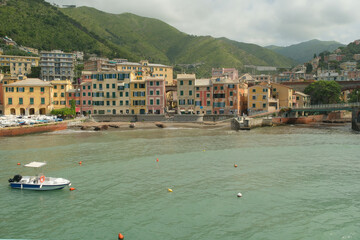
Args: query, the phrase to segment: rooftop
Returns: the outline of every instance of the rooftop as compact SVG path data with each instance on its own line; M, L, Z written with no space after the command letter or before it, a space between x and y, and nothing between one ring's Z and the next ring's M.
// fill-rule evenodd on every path
M5 85L6 86L14 87L21 86L19 87L26 86L41 86L48 87L52 86L50 82L48 82L41 80L37 78L29 78L25 80L20 80L16 82Z
M212 82L211 83L211 79L196 79L195 82L195 86L210 86Z

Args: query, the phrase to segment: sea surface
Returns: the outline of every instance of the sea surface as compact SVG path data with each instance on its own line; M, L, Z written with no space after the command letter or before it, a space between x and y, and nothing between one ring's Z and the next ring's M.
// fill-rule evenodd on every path
M249 131L233 131L226 129L180 129L172 128L145 130L112 130L100 132L91 132L72 130L15 137L0 138L0 239L117 239L118 233L122 233L126 240L163 239L195 239L200 240L223 239L360 239L360 134L354 132L347 125L336 127L315 127L293 126L260 128ZM30 161L44 161L48 163L44 170L46 176L61 177L71 180L74 191L67 189L46 192L11 189L6 181L15 174L32 175L35 171L22 166ZM236 197L240 191L242 198ZM168 187L174 191L168 193Z

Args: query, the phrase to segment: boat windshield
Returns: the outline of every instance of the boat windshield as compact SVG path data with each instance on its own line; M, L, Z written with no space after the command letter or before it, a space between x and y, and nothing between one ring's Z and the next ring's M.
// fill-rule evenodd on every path
M30 163L23 165L26 167L28 167L37 168L45 166L47 164L44 162L30 162Z

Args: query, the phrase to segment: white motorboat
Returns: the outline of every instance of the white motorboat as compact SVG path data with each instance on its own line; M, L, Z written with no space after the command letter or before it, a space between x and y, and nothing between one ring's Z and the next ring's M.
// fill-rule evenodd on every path
M72 184L69 180L62 178L46 177L42 174L38 174L35 176L26 176L16 175L8 180L12 188L20 189L39 190L52 190L61 189ZM44 162L32 162L23 166L26 166L24 167L36 168L40 168L46 165L46 163Z

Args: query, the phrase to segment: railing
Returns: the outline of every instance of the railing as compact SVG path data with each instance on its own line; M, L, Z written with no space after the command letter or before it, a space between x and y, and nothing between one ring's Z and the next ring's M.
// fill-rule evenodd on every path
M357 103L353 103L335 104L326 104L312 105L301 107L296 107L292 108L295 110L300 109L334 109L349 108L360 107L360 102L355 102Z

